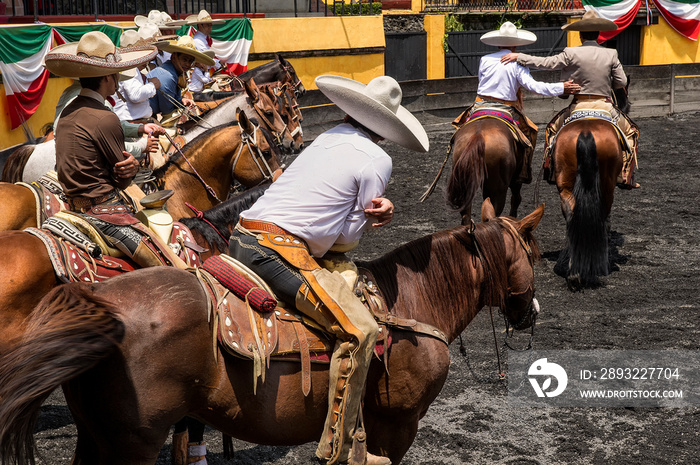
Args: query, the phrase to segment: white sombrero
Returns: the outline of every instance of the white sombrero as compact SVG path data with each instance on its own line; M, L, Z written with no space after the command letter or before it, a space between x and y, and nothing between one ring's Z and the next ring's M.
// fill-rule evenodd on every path
M159 49L172 53L181 53L189 55L195 58L195 61L208 66L213 66L215 62L211 57L197 50L193 38L187 35L185 36L180 36L177 41L171 41L166 45Z
M137 15L134 18L134 23L139 27L140 27L147 23L153 23L161 29L175 29L185 25L185 20L173 20L169 14L163 11L155 10L151 10L147 16Z
M597 32L604 31L612 31L618 28L617 24L612 21L599 17L597 13L593 10L588 10L583 16L581 20L561 26L561 29L571 31Z
M184 23L188 25L207 24L222 24L226 22L222 19L213 19L209 13L205 10L201 10L197 15L189 15L186 19L186 23Z
M412 150L423 152L427 152L429 148L429 142L427 134L421 124L408 110L401 106L402 92L398 83L394 78L387 76L381 76L373 79L366 85L348 78L332 75L320 75L315 80L316 85L330 100L351 117L380 136Z
M481 36L480 40L484 43L488 45L500 47L513 47L532 44L537 40L536 35L532 32L517 28L513 23L507 21L502 24L500 28L494 31L491 31Z
M146 23L137 30L131 29L123 32L120 38L120 48L127 48L148 45L154 45L157 47L161 47L167 44L168 39L176 39L177 36L162 36L158 27L152 23Z
M150 61L158 54L156 47L150 45L125 49L118 49L107 35L99 31L92 31L83 35L79 41L58 46L48 52L44 59L44 66L55 75L75 78L88 77L100 77L123 72Z

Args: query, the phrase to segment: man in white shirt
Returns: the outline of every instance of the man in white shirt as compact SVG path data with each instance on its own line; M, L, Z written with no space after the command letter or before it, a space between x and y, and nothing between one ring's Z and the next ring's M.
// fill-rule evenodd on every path
M295 159L280 177L251 208L241 214L241 219L230 239L230 255L249 266L269 283L279 299L296 308L338 337L330 364L329 407L323 433L316 452L317 457L331 464L348 462L367 372L379 329L374 318L355 295L343 277L319 266L318 262L328 251L347 251L356 245L367 226L380 227L390 223L394 210L393 203L382 196L390 178L392 167L391 157L376 143L385 138L412 150L426 152L429 146L427 134L418 120L401 105L402 92L398 83L392 77L382 76L374 79L366 85L340 76L323 75L316 79L316 86L346 114L345 122L321 135ZM371 465L388 465L389 459L367 453L366 457L352 457L353 462Z
M499 47L499 51L481 57L479 69L479 83L475 103L457 118L452 124L457 127L461 126L477 111L490 110L508 113L518 125L520 142L525 146L523 169L520 178L525 183L531 182L531 161L537 137L538 127L523 114L522 101L522 88L538 94L552 97L578 92L580 86L572 81L553 83L545 83L534 80L528 69L515 63L506 65L501 62L501 57L515 50L517 46L527 45L535 42L537 38L534 33L520 29L510 22L505 22L499 29L485 34L481 37L481 41L486 44Z
M213 19L209 13L205 10L201 10L198 15L191 15L186 18L186 25L193 26L197 31L193 36L194 42L197 50L203 53L211 49L213 39L211 38L212 28L214 24L222 24L226 21L222 19ZM215 62L215 69L219 69L221 65L218 59L214 58Z

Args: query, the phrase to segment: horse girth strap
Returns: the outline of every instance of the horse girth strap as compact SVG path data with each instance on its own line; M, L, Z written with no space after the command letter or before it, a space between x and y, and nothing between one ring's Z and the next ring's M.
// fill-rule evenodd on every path
M359 280L355 290L356 294L359 294L361 299L372 313L377 322L387 327L416 333L434 338L442 341L445 345L449 345L448 339L444 332L434 326L420 322L414 319L402 318L390 313L385 300L382 295L380 289L375 285L376 281L373 275L367 268L358 269Z

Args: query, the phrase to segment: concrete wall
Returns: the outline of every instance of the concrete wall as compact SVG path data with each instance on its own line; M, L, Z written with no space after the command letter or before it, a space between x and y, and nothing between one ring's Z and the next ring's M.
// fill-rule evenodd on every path
M700 106L700 64L676 64L672 65L638 66L624 67L630 79L629 93L632 104L630 115L633 119L659 116L688 111L696 111ZM456 117L469 105L474 102L478 81L476 77L453 78L418 81L406 81L401 83L403 92L403 105L419 117L424 112L441 116ZM319 90L309 92L300 99L300 104L304 118L304 127L329 126L340 120L343 116L342 112L325 98ZM569 103L569 99L549 98L527 92L524 101L525 112L536 124L545 124ZM550 82L559 81L559 72L533 71L533 77L538 80ZM310 132L319 133L319 129Z

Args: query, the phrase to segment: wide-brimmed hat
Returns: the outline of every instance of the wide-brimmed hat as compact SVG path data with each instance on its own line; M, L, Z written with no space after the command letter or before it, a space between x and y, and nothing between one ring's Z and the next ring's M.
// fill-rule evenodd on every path
M429 148L429 142L427 134L419 121L405 108L401 106L402 92L398 83L394 78L387 76L381 76L373 79L366 85L351 79L334 75L321 75L314 80L319 90L342 110L361 124L380 136L412 150L423 152L427 152Z
M533 33L529 31L517 28L513 23L506 21L497 30L488 32L481 36L480 40L487 45L502 47L511 47L527 45L534 43L537 39L537 36Z
M151 10L147 16L137 15L134 18L134 23L139 27L140 27L147 23L153 23L161 29L177 29L185 24L185 20L173 20L169 14L163 11L155 10Z
M618 27L616 23L610 20L602 18L593 10L587 10L581 20L561 26L561 29L571 31L597 32L604 31L612 31L617 29Z
M193 38L187 35L178 37L177 41L171 41L160 49L172 53L181 53L189 55L195 58L195 61L208 66L213 66L215 62L211 57L197 50Z
M58 46L48 52L44 59L44 66L55 75L75 78L88 77L99 77L119 73L150 61L158 54L157 48L151 45L121 49L115 46L107 35L99 31L92 31L83 35L79 41Z
M209 13L205 10L201 10L197 15L189 15L186 19L186 25L191 25L189 26L200 24L222 24L226 21L222 19L213 19Z
M157 47L161 47L167 44L169 39L176 39L178 36L163 36L160 32L159 28L153 23L146 23L137 30L131 29L123 32L120 38L120 47L125 48L135 47L147 45L154 45Z

